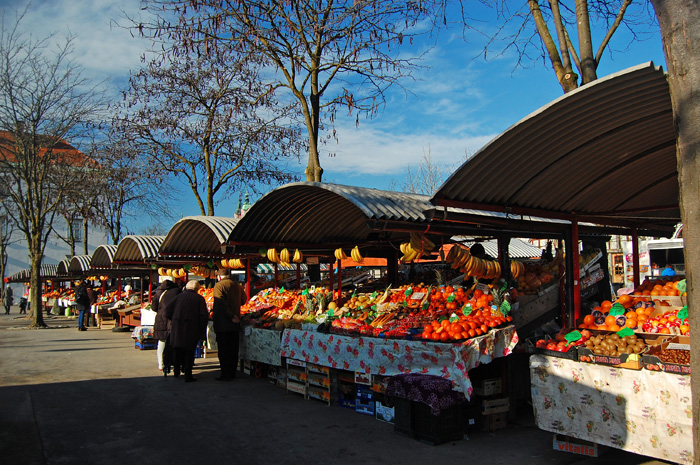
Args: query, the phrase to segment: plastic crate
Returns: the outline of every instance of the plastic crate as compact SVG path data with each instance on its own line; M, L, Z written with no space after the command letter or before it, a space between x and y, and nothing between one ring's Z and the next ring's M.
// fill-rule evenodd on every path
M412 402L403 398L395 398L395 404L394 408L395 412L394 417L394 432L404 436L413 437L413 432L411 424L412 416Z
M157 340L147 339L142 341L136 340L135 343L135 348L141 350L149 350L156 349L157 347Z
M358 398L355 401L355 408L356 412L360 413L375 416L375 401L371 400L367 401L364 401Z
M453 441L462 440L464 435L464 404L460 404L441 410L440 415L436 416L432 414L431 409L428 405L421 403L414 403L412 407L413 438L432 445L438 445Z

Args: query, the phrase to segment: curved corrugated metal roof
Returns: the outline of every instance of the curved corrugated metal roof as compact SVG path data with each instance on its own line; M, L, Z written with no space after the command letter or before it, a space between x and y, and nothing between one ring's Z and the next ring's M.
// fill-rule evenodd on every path
M61 261L60 261L57 266L57 274L58 276L67 275L70 264L70 260L66 259Z
M663 70L647 63L597 80L566 94L528 116L498 136L467 161L444 183L433 197L432 202L439 205L509 211L520 209L545 216L549 213L616 219L658 222L660 217L671 223L680 221L674 125L668 84Z
M174 255L203 255L208 256L221 254L221 247L227 240L239 220L235 218L208 216L190 216L181 219L172 227L166 236L159 253L163 256Z
M44 279L51 279L57 277L57 272L58 264L42 264L40 268L41 277ZM19 271L15 273L8 278L10 282L30 282L31 270L32 269L28 268Z
M124 237L119 243L113 259L113 263L129 263L149 261L153 261L159 257L158 251L166 236L129 235Z
M508 255L512 259L519 259L540 258L542 253L541 249L520 239L514 238L509 241ZM484 248L486 254L494 258L498 258L498 244L497 240L488 240L479 242ZM466 247L471 247L477 241L468 241L462 242Z
M70 273L80 273L88 271L90 269L91 255L78 255L72 257L69 265L67 271Z
M94 269L99 268L97 269L111 268L118 246L111 244L107 244L105 245L101 245L96 248L92 255L92 259L90 265Z
M329 244L346 242L359 243L366 241L371 231L367 223L372 220L389 220L411 222L428 222L425 212L432 207L427 196L334 184L310 182L299 182L285 185L270 192L257 201L239 222L228 239L231 244L248 242L265 243L286 243Z

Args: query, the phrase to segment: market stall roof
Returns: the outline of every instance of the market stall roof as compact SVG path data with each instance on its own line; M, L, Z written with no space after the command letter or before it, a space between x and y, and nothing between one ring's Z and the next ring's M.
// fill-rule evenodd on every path
M495 138L460 167L438 190L431 201L436 205L487 210L589 221L601 224L633 225L643 228L661 224L672 225L680 221L679 194L676 165L676 141L668 82L662 69L649 62L599 79L564 95L526 117Z
M540 258L542 254L542 250L529 243L517 238L514 238L509 241L508 253L510 259L517 259ZM486 254L494 258L498 258L498 240L491 240L479 241L469 240L463 241L458 238L453 238L458 242L462 242L467 248L478 242L483 246Z
M42 264L40 268L40 272L41 278L46 279L51 279L56 277L58 265L56 264ZM27 268L19 271L8 277L8 282L29 282L31 275L31 269Z
M190 216L181 219L173 226L165 237L159 251L160 255L164 257L175 256L218 256L222 254L222 247L240 219L235 218L208 216Z
M70 260L66 259L61 261L60 261L57 266L57 276L64 276L68 274L68 269L70 265Z
M113 263L118 264L141 264L147 262L155 261L159 256L158 251L163 242L165 236L134 235L130 235L124 237L120 242L113 258Z
M111 244L104 244L106 245L101 245L96 248L92 255L92 259L90 264L91 268L96 269L107 269L112 267L114 257L116 253L118 246Z
M67 270L69 274L78 274L86 272L90 270L91 255L76 255L71 258L70 263Z
M285 185L270 192L258 200L238 223L228 238L228 242L233 245L249 243L266 244L314 244L326 246L339 243L363 243L372 240L373 232L368 222L397 221L420 224L428 221L425 212L432 207L427 196L415 194L385 191L374 189L316 182L299 182Z

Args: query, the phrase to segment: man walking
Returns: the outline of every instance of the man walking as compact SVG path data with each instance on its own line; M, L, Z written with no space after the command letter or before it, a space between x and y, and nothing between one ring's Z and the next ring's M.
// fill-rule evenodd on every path
M213 293L214 300L213 309L213 325L217 343L221 374L215 380L224 381L229 381L236 377L238 361L240 326L240 307L247 301L247 297L241 285L236 281L224 270L224 277L214 286Z
M5 314L10 314L10 309L13 304L13 291L9 283L6 287L3 297L3 302L5 310Z

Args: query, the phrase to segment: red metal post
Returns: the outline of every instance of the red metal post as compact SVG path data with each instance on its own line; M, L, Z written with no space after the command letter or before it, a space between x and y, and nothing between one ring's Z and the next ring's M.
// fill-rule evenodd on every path
M574 327L580 316L581 304L580 268L579 237L578 223L575 219L572 223L571 237L572 243L572 270L573 288L574 320L575 321L569 322L569 326Z
M342 260L338 260L338 291L337 298L340 299L342 295Z
M635 228L631 231L632 233L632 242L633 264L633 281L635 289L639 287L641 282L640 275L640 265L639 242L638 232Z
M246 283L246 294L249 300L251 297L251 289L252 291L251 281L250 259L251 258L247 258L246 261L245 269Z

